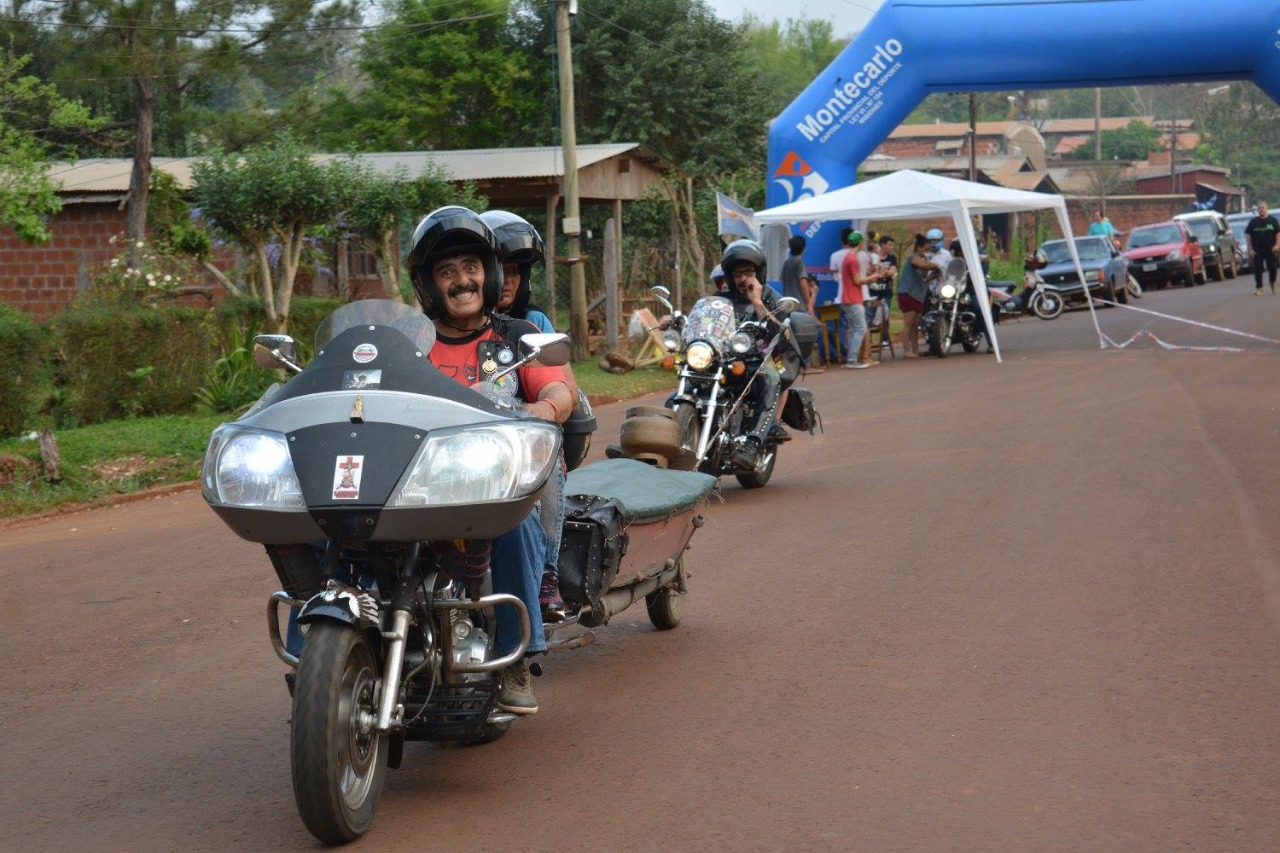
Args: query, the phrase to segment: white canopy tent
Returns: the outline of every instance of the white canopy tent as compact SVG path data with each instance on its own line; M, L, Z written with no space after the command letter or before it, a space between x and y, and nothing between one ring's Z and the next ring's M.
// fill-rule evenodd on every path
M1022 191L949 178L911 170L902 170L875 179L758 212L754 215L757 223L792 223L840 219L878 221L951 216L967 259L977 259L979 254L972 223L974 216L979 215L1050 209L1055 212L1081 282L1086 282L1077 252L1064 199L1058 195ZM979 264L970 262L970 271L979 302L998 360L1002 361L999 343L995 335L986 280ZM1092 300L1086 300L1101 344L1102 338Z

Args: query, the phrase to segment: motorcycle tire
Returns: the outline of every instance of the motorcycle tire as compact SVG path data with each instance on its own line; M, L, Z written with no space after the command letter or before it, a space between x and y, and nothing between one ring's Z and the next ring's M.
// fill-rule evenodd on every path
M356 719L361 713L376 714L375 690L380 677L378 658L369 637L347 626L321 620L310 627L297 672L292 712L290 752L293 787L299 814L308 831L326 845L348 843L363 834L372 823L381 794L390 748L388 735L360 734Z
M1141 298L1143 294L1143 289L1141 285L1134 276L1130 275L1127 279L1125 290L1128 297L1135 299Z
M762 452L759 460L754 470L748 473L735 474L735 477L743 489L754 489L764 487L770 481L776 461L777 453L776 447L769 447Z
M960 342L964 352L968 353L972 353L978 350L979 346L979 338L975 335L973 336L965 336L961 338Z
M620 445L624 454L630 457L642 459L646 461L669 460L679 455L681 440L679 428L671 411L665 408L655 410L662 415L647 413L628 417L623 421L620 431ZM636 407L632 412L638 409L651 407Z
M1046 321L1055 319L1062 314L1065 306L1063 299L1055 294L1042 293L1032 297L1031 310L1039 318Z
M950 343L950 320L942 317L933 328L931 332L930 350L939 358L945 358L949 355Z
M663 587L646 596L645 600L648 616L652 625L659 630L671 630L678 626L681 622L685 594L669 587Z
M678 470L693 470L697 463L696 453L701 431L701 416L695 405L688 402L676 403L674 413L679 435L679 451L670 461L669 467Z

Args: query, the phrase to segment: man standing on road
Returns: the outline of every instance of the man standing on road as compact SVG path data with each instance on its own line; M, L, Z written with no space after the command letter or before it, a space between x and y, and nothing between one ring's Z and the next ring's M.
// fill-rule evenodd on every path
M1276 253L1277 236L1280 231L1280 222L1268 212L1266 203L1259 203L1257 210L1257 215L1249 221L1245 228L1245 233L1250 239L1250 256L1255 282L1255 295L1263 295L1262 270L1264 262L1267 268L1271 293L1275 296L1278 264Z
M804 284L802 280L805 274L804 262L802 257L806 244L806 238L801 235L795 235L790 238L788 243L790 255L783 264L781 271L782 295L794 297L802 305L807 304Z
M1090 225L1088 231L1088 235L1093 236L1105 236L1110 240L1115 236L1116 230L1100 209L1094 212L1094 220Z

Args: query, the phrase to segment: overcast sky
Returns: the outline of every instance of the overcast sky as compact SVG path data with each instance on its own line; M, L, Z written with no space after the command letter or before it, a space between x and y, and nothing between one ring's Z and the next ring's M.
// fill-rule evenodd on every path
M803 17L813 19L825 19L832 22L835 35L840 38L846 37L863 28L884 0L707 0L710 7L721 17L734 22L742 17L743 12L750 12L758 18L783 22L790 17Z

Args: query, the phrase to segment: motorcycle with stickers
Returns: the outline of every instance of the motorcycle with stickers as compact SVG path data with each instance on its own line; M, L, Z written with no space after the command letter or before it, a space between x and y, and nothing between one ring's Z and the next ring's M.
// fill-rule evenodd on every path
M615 454L681 470L695 470L715 476L733 475L744 489L762 488L770 481L776 462L779 443L771 436L759 447L750 440L750 430L760 417L774 417L772 412L761 412L765 378L762 371L785 347L795 347L801 363L807 361L817 337L817 324L808 314L794 313L800 302L788 296L778 300L777 313L790 314L771 335L767 322L751 319L738 323L731 301L719 295L700 298L686 316L672 306L668 289L659 285L650 290L669 315L662 339L677 370L678 384L664 408L637 407L628 411ZM811 391L793 385L780 416L784 424L812 433L819 423Z
M406 740L476 744L497 741L517 717L496 706L501 670L523 657L530 639L530 617L518 596L493 593L489 561L492 541L528 516L559 458L561 435L556 425L532 417L500 391L503 375L526 363L563 364L569 357L566 335L528 333L518 341L519 354L473 389L439 372L426 357L435 339L435 326L421 312L400 303L367 299L338 308L317 330L315 359L302 367L288 335L262 335L254 340L257 364L291 371L289 382L273 385L245 414L213 431L202 469L202 494L216 514L241 538L263 544L283 589L269 596L267 630L275 653L291 670L290 762L296 805L306 828L324 843L345 843L363 834L374 820L387 768L400 767ZM682 558L711 485L666 481L651 489L668 497L661 547L646 539L643 524L631 529L630 540L663 557L635 572L619 573L627 543L622 496L609 494L610 482L587 466L575 473L596 477L597 502L614 503L612 539L580 518L578 526L595 536L566 537L569 560L562 560L562 586L585 601L583 624L601 623L640 597L668 616L685 583ZM506 654L498 654L496 607L511 607L519 626L519 642ZM285 634L280 609L296 615Z

